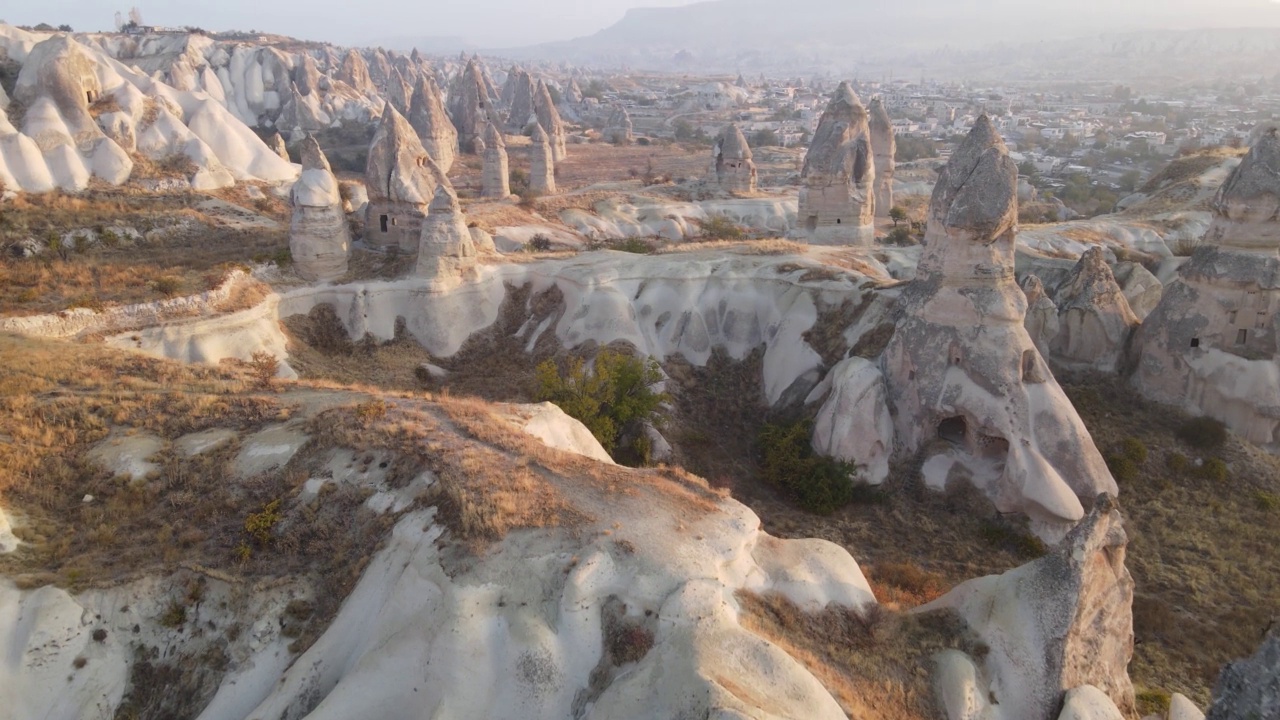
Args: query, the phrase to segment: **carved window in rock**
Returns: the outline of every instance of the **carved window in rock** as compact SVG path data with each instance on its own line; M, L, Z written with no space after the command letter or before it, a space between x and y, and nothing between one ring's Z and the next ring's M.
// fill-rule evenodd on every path
M1262 330L1266 328L1267 313L1263 312L1257 312L1255 321L1254 328L1258 330Z
M1190 344L1190 348L1200 348L1200 338L1192 338Z
M1236 341L1236 345L1245 345L1247 342L1248 330L1244 329L1239 329L1237 332Z
M389 220L389 216L385 214L380 216L380 226L381 232L385 233L388 232Z
M1234 310L1228 312L1228 323L1233 325L1237 322L1238 312Z

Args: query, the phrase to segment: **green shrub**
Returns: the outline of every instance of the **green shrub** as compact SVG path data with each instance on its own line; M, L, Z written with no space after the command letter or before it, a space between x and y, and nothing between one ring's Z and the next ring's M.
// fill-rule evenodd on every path
M661 424L660 406L668 400L667 394L654 392L650 387L663 379L657 362L651 359L646 360L604 348L596 355L593 372L589 372L583 358L571 357L560 366L553 360L548 360L537 366L538 400L555 403L567 414L582 422L611 455L618 451L617 440L625 430L633 430L644 421ZM643 455L643 447L632 447L634 451Z
M1116 482L1121 485L1129 483L1137 479L1139 472L1139 466L1129 457L1120 453L1113 452L1105 455L1104 459Z
M279 510L282 501L276 499L267 504L261 512L252 513L247 517L244 525L246 533L261 544L267 544L271 539L271 533L273 529L283 518Z
M1163 717L1169 710L1171 703L1171 695L1168 691L1157 689L1141 689L1134 694L1139 714L1145 716L1154 714Z
M528 251L535 252L543 252L550 251L552 247L552 242L550 238L543 234L536 234L531 238L526 247Z
M182 290L182 279L171 276L165 276L159 278L154 281L154 289L159 293L167 297L172 297L178 295Z
M728 217L716 215L701 221L701 235L704 239L717 240L737 240L745 238L745 234L742 228Z
M1188 458L1181 453L1173 452L1168 455L1166 459L1166 464L1169 470L1178 474L1184 474L1190 469L1191 464Z
M1255 503L1259 510L1266 512L1274 512L1280 509L1280 495L1263 491L1257 491L1255 494Z
M983 520L979 527L980 534L991 546L999 548L1006 548L1020 556L1029 559L1039 558L1047 552L1047 548L1041 540L1028 532L1012 525L1006 521L998 518L994 519L989 518Z
M885 240L887 244L898 246L910 246L918 244L908 227L904 226L899 226L891 229L887 235Z
M785 425L767 424L758 435L762 477L768 482L789 492L805 510L819 514L829 514L856 500L877 501L884 496L855 487L855 479L858 469L855 464L819 455L812 450L811 440L813 428L811 420Z
M1226 439L1226 429L1223 423L1209 417L1198 417L1186 421L1178 428L1177 435L1185 444L1198 449L1209 450L1221 447Z
M642 238L634 237L630 237L612 246L612 249L635 254L651 254L654 249L650 243Z
M1200 476L1205 479L1220 483L1224 483L1228 480L1229 472L1226 462L1219 458L1210 458L1203 463L1199 470Z
M1120 452L1135 464L1139 466L1143 465L1147 461L1148 455L1148 449L1140 440L1134 437L1125 437L1120 444Z

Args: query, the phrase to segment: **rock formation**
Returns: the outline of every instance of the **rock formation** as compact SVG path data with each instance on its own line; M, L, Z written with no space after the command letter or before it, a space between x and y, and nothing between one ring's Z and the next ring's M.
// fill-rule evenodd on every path
M1126 261L1117 263L1111 268L1116 281L1120 287L1132 311L1139 321L1144 320L1157 306L1163 294L1163 283L1140 263Z
M736 124L731 124L719 135L713 147L714 168L717 181L721 189L737 193L747 193L756 191L757 170L752 158L752 152L745 137Z
M802 231L811 242L822 244L851 243L869 245L874 241L874 195L875 169L867 112L847 82L842 82L822 115L807 153L801 175L803 186L800 192L798 219Z
M483 140L482 197L504 199L510 195L509 180L509 162L504 138L493 123L488 123Z
M581 88L576 78L571 78L563 96L563 101L571 105L577 105L582 103L584 98Z
M529 185L531 191L540 195L552 195L556 193L555 172L555 162L553 156L551 140L540 123L535 123L531 138Z
M439 89L430 77L424 75L419 81L413 93L408 121L418 136L428 153L442 170L447 173L452 167L458 150L458 133L446 113Z
M1014 252L1017 217L1016 188L1017 168L988 118L982 115L940 174L932 197L924 246L915 277L900 297L896 331L882 358L899 457L908 458L939 440L951 447L926 461L925 480L937 489L956 478L964 478L985 491L1001 512L1020 512L1030 516L1035 533L1054 541L1085 515L1081 499L1090 501L1102 492L1116 493L1116 485L1084 425L1046 365L1025 328L1026 298L1014 280Z
M1219 419L1252 442L1266 446L1280 442L1280 370L1276 366L1277 344L1276 310L1280 308L1280 141L1275 128L1263 133L1238 167L1232 172L1212 202L1214 218L1200 246L1178 272L1178 278L1165 286L1160 302L1143 323L1134 340L1137 362L1134 383L1146 396Z
M509 105L509 111L505 127L506 132L517 135L523 133L534 116L534 87L533 80L527 72L519 68L514 68L504 87L503 100Z
M869 126L874 157L876 174L874 186L875 206L876 217L888 217L890 209L894 206L893 183L895 164L896 145L895 134L889 117L881 98L877 97L871 101L869 109Z
M626 145L632 143L634 139L633 122L626 108L620 105L613 109L606 122L603 136L606 141L616 145Z
M360 93L368 95L377 93L377 89L370 76L369 67L364 58L354 49L349 49L343 58L341 65L334 78L345 83Z
M290 248L294 267L299 276L308 281L331 281L347 274L350 243L348 227L338 183L324 154L313 137L309 136L303 141L300 151L303 170L291 193L293 211L290 229Z
M278 130L289 134L296 142L307 133L323 129L331 124L331 119L320 106L318 94L303 95L297 85L291 85L289 93L280 111L275 124Z
M1058 291L1060 331L1050 345L1052 356L1069 364L1089 367L1104 372L1114 372L1125 350L1130 335L1139 323L1105 260L1102 246L1093 246L1086 251Z
M1101 701L1089 704L1118 709L1115 718L1135 715L1134 691L1126 670L1134 645L1132 607L1134 582L1125 565L1127 538L1115 499L1105 494L1097 498L1091 512L1050 554L1006 573L967 581L932 603L921 608L919 612L953 608L990 651L982 658L965 658L957 652L941 658L935 683L949 719L996 717L1012 720L1053 720L1072 690L1090 685L1100 691ZM947 698L968 697L968 712L957 712L959 704ZM957 683L967 674L972 693L958 692ZM966 659L975 665L976 673L963 672ZM1061 717L1114 717L1110 715L1065 715Z
M266 140L266 144L278 155L283 159L287 161L291 161L288 152L286 144L279 132L274 132Z
M406 116L410 115L411 107L411 100L415 90L395 67L390 67L386 95L388 100L397 111Z
M305 52L299 56L299 62L295 65L292 75L292 79L299 92L303 95L317 94L321 92L321 77L319 69L314 58Z
M1247 718L1251 720L1280 720L1280 627L1275 627L1271 631L1256 654L1250 658L1229 663L1222 671L1214 689L1212 702L1205 716L1207 720L1235 720Z
M853 357L836 364L806 401L815 402L827 393L832 393L822 406L814 424L813 449L820 454L856 463L864 468L862 478L871 484L880 484L888 477L890 457L893 449L893 421L885 401L885 390L883 374L875 363L860 357Z
M477 252L456 195L450 186L440 185L430 205L428 215L422 225L415 275L432 279L439 290L451 289L467 277L474 274Z
M1052 299L1047 296L1040 278L1035 275L1026 275L1020 285L1026 297L1027 309L1024 326L1041 356L1049 356L1051 342L1058 336L1060 328L1057 308Z
M448 179L431 158L405 118L387 103L380 125L373 138L368 155L365 183L369 197L365 215L365 242L376 247L399 247L402 251L413 252L418 246L422 221L439 185L449 185Z
M549 137L553 160L557 162L563 162L567 157L567 147L565 126L552 100L549 89L543 81L539 80L534 90L533 100L535 121L541 125Z
M475 60L471 59L454 80L449 96L448 110L453 124L457 132L461 151L467 153L477 153L476 140L482 140L486 125L489 120L488 109L490 107L485 80Z

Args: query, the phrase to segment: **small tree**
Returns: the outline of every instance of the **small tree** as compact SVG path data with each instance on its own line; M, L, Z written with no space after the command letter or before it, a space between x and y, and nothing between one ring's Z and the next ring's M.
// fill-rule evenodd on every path
M646 360L606 349L596 355L593 371L589 371L583 358L569 358L561 366L549 359L537 366L538 400L555 403L567 414L583 423L610 454L618 453L618 437L644 422L660 423L659 407L668 400L667 394L654 392L651 387L663 378L655 360ZM640 433L630 433L642 437Z
M252 355L248 365L251 376L256 386L262 389L267 389L271 388L280 366L279 360L272 354L266 351L256 351Z
M895 229L899 222L907 219L908 215L907 211L900 206L893 206L888 213L889 216L893 221Z

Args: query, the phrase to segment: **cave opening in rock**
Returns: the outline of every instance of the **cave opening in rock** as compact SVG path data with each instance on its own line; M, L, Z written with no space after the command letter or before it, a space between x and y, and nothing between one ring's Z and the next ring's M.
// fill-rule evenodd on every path
M389 220L388 215L380 215L380 224L381 232L385 233L388 232L388 222Z
M942 420L938 426L938 436L942 439L957 445L964 445L967 435L967 422L962 416L956 416Z

